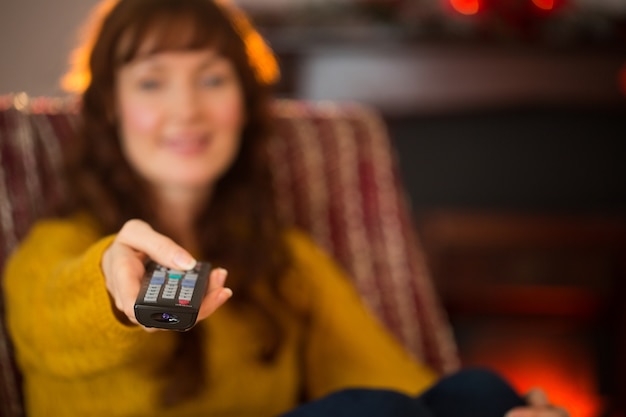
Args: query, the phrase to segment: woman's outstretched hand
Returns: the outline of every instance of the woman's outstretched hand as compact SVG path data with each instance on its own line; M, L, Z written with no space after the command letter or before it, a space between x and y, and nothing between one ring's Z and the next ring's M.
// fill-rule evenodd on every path
M146 222L139 220L129 220L121 229L113 242L104 253L101 265L105 278L106 286L111 297L116 316L123 322L129 324L138 324L134 311L135 301L140 289L140 285L144 272L144 262L149 258L166 267L183 270L194 268L196 262L190 254L168 237L158 233ZM226 270L218 268L212 271L209 280L209 286L198 315L197 321L205 319L231 297L232 291L224 286L227 274ZM151 331L155 329L146 329Z
M505 417L569 417L568 413L564 408L552 405L549 401L544 391L538 388L534 388L527 393L526 398L528 406L515 408L508 412Z

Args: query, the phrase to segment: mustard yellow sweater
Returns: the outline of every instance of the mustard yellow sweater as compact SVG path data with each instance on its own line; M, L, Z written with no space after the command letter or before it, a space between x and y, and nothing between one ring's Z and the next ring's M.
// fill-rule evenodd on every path
M173 409L159 409L158 395L162 386L156 371L174 347L174 333L165 331L149 333L136 326L132 327L121 324L113 314L100 265L101 255L114 237L102 237L92 221L85 215L66 220L49 220L38 223L9 261L4 279L8 323L19 363L24 375L24 386L28 415L32 417L47 416L212 416L260 417L277 415L296 406L302 391L312 400L337 389L349 387L386 387L417 395L434 381L435 374L427 368L414 362L360 302L359 297L338 267L301 233L289 232L288 241L297 261L281 290L296 307L310 316L310 322L304 329L300 321L285 316L286 339L274 364L269 365L258 362L259 339L254 327L254 319L226 305L199 325L208 331L209 338L206 350L209 381L203 394Z

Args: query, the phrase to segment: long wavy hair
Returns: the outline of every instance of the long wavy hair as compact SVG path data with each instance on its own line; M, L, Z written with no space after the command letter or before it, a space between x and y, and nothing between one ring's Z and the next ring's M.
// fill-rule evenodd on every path
M75 152L69 157L67 175L73 195L67 211L87 210L100 222L103 234L116 233L129 218L146 219L157 231L161 228L151 206L147 186L123 157L114 107L116 75L120 68L145 52L146 39L150 40L150 53L177 50L194 50L212 48L233 63L244 93L246 121L242 134L240 150L233 164L214 186L212 197L195 221L202 258L229 269L229 284L235 295L229 302L229 308L251 309L267 323L258 336L267 342L259 357L260 361L271 362L281 345L282 333L276 313L256 297L253 290L258 284L270 286L272 294L279 300L278 284L290 264L290 254L284 241L283 227L278 217L266 152L266 142L271 134L270 87L261 74L265 64L250 49L256 47L245 41L250 26L240 12L209 0L121 0L110 3L106 13L100 13L100 22L92 22L96 37L89 41L88 80L82 98L81 127ZM180 334L179 349L164 370L171 383L164 387L164 403L173 404L195 394L201 389L205 376L198 373L202 366L202 337L208 337L196 329ZM189 380L190 375L198 377L195 381Z

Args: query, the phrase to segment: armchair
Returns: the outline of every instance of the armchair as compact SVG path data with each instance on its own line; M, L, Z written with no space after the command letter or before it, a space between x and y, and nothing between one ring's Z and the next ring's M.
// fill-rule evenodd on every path
M353 279L368 306L415 357L427 363L441 374L453 371L459 365L450 327L439 303L425 265L424 256L415 234L406 198L399 179L394 155L382 120L373 109L357 104L321 102L316 103L281 99L273 102L278 131L268 148L273 164L280 209L286 220L309 232L316 241L333 255ZM36 219L50 213L50 203L63 197L65 191L59 175L65 150L70 147L72 134L76 127L77 100L70 98L29 98L23 94L0 96L0 267ZM20 376L11 355L11 347L4 323L0 319L0 414L7 417L23 417L20 394ZM0 315L3 307L0 297Z

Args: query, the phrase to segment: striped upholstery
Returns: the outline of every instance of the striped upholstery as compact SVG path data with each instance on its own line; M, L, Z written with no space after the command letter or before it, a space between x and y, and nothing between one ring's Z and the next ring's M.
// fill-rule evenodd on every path
M321 246L327 249L350 274L368 306L416 357L443 373L455 370L458 365L455 346L449 326L436 298L413 227L404 193L400 184L394 155L382 120L371 108L356 104L275 100L274 107L278 130L268 149L273 162L279 207L286 220L308 231ZM8 253L19 242L35 219L48 212L49 202L63 197L64 191L59 175L64 150L75 127L77 102L69 98L28 98L23 95L0 96L0 208L0 267L4 264ZM5 327L0 320L0 410L3 416L21 416L17 373L11 358Z

